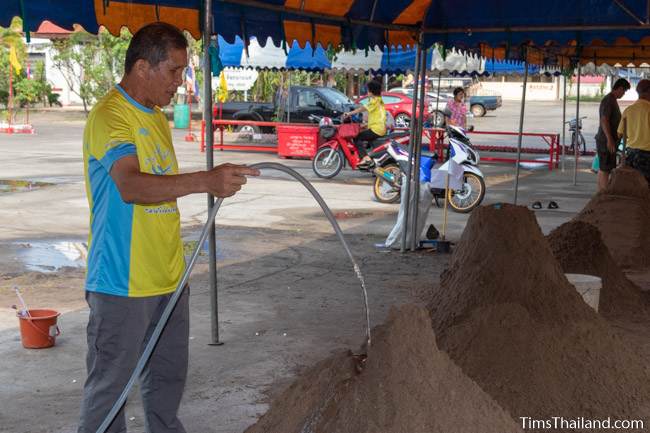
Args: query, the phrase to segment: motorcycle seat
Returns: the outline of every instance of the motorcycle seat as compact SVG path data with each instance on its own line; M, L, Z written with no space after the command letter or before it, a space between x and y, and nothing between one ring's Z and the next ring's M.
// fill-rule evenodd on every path
M429 151L423 151L425 150L421 151L421 156L424 157L431 158L435 160L437 160L439 156L438 153Z
M408 135L409 135L409 131L396 131L391 133L375 139L368 143L370 147L375 147L380 145L390 140L391 140L404 137Z

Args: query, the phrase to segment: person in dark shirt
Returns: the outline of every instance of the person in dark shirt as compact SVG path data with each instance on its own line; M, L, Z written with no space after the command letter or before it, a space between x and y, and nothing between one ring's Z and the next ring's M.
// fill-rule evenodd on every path
M595 137L596 141L597 153L599 161L598 184L598 190L601 191L605 189L609 181L610 173L616 166L616 154L618 141L617 131L621 118L621 112L617 100L623 97L626 91L630 89L630 83L626 80L621 78L616 81L611 91L602 99L599 109L599 126L598 131Z

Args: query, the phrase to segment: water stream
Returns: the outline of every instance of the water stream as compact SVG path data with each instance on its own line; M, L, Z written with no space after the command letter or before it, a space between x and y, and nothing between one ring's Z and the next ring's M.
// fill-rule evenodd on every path
M128 382L109 413L100 426L96 433L105 433L124 404L133 386L140 376L154 349L167 322L187 282L201 251L201 247L207 238L223 199L221 198L216 200L199 237L196 248L176 289L162 313L157 325L154 330ZM352 253L340 227L334 215L315 188L302 176L293 169L278 163L265 162L251 165L250 167L262 170L270 169L281 171L295 178L311 193L322 209L332 226L352 264L353 271L359 280L363 297L366 326L367 345L370 346L371 341L370 328L370 319L367 292L365 281L359 266Z

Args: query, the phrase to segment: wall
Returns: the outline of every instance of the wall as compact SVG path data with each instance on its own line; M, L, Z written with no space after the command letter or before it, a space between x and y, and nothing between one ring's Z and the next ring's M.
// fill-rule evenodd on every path
M551 82L531 82L527 83L527 90L526 99L530 101L554 101L561 100L563 95L563 89L564 77L557 77ZM522 82L502 82L482 82L474 86L477 95L497 95L501 96L503 100L521 100L522 94ZM588 79L586 83L581 81L580 92L581 96L587 96L596 97L601 95L601 80ZM577 86L575 82L571 83L567 81L567 95L570 97L575 97L577 93ZM610 92L610 80L605 78L605 84L602 95ZM628 92L628 97L634 98L633 92Z

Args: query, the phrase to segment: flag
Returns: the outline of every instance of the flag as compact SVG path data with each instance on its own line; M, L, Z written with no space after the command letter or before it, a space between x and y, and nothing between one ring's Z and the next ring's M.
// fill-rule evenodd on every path
M9 61L11 65L14 69L15 70L17 75L21 72L22 68L17 56L17 54L14 46L12 45L10 48Z
M222 70L220 74L219 82L218 97L219 102L224 103L227 99L228 95L227 82L226 80L224 71Z
M198 84L198 80L196 80L194 67L191 62L186 69L186 86L187 90L193 94L198 97L199 93Z

